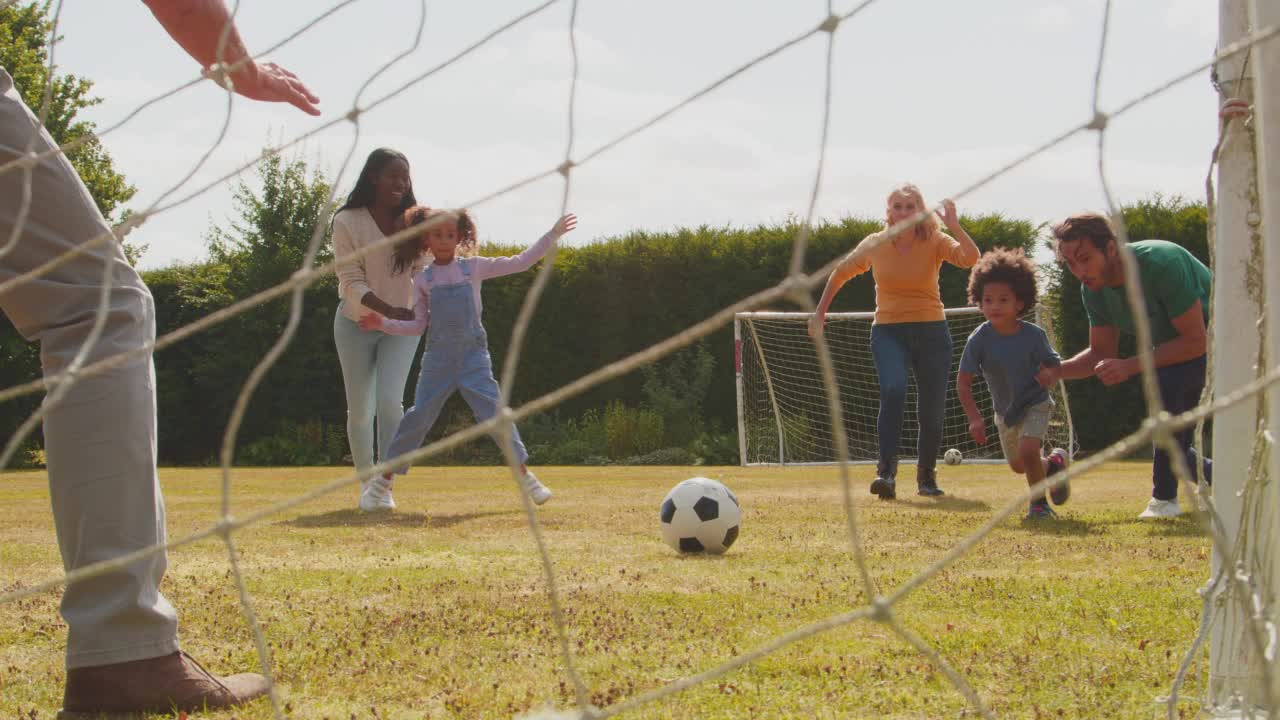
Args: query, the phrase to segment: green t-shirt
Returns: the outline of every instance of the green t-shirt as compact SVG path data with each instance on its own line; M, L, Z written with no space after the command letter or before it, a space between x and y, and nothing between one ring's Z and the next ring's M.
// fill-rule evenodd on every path
M1179 335L1170 321L1188 311L1196 300L1200 300L1206 324L1209 320L1209 301L1211 274L1208 268L1183 247L1165 240L1142 240L1127 244L1136 256L1154 344L1158 345ZM1081 293L1090 326L1114 326L1123 334L1137 335L1123 287L1106 287L1096 293L1081 285Z

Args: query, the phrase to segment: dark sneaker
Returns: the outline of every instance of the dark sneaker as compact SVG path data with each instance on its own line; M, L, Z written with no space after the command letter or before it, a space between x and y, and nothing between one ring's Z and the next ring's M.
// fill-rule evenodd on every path
M932 497L940 496L946 494L937 486L936 475L936 468L928 468L928 469L917 467L917 478L918 490L917 494L921 496Z
M889 460L880 460L877 464L877 476L870 486L870 492L884 500L896 499L896 480L897 458Z
M97 720L101 717L135 717L143 713L169 713L233 707L266 694L268 690L267 679L261 675L250 673L222 677L214 676L182 651L164 656L108 665L77 668L68 670L64 694L63 708L56 714L59 720Z
M1037 501L1030 504L1028 513L1025 517L1026 520L1036 520L1055 519L1057 516L1054 510L1052 509L1047 501Z
M896 480L892 477L877 477L872 483L870 487L871 494L879 496L883 500L896 499Z
M1050 477L1066 469L1070 461L1066 450L1062 448L1054 448L1048 456L1049 466L1045 477ZM1070 497L1071 492L1069 482L1065 482L1060 485L1052 487L1049 492L1049 496L1055 505L1061 505L1066 503Z

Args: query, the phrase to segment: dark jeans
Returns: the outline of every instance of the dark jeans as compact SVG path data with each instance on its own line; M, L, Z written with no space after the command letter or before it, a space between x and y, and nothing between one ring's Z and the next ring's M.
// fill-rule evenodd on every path
M893 474L902 430L908 383L908 368L915 375L919 426L917 449L919 468L930 469L935 467L941 441L947 384L951 366L952 346L948 325L945 321L883 324L874 324L871 334L871 348L879 384L880 404L877 423L880 470Z
M1185 412L1197 406L1206 380L1206 357L1202 356L1196 359L1156 369L1160 394L1166 410L1172 414ZM1177 498L1178 484L1172 469L1172 462L1168 453L1157 447L1153 456L1153 497L1162 500L1172 500ZM1194 475L1198 455L1192 447L1194 431L1193 426L1175 434L1178 444L1185 456L1188 468ZM1212 481L1212 460L1203 457L1204 473L1207 483Z

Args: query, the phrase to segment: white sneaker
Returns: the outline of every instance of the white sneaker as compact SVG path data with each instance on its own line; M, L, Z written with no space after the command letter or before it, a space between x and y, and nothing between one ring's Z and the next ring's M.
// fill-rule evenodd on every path
M370 512L395 509L396 505L392 496L391 490L393 482L391 478L376 476L368 481L365 485L359 501L359 507L361 511Z
M551 490L541 483L532 471L526 470L521 482L524 491L528 493L533 502L537 505L541 505L551 498L553 494Z
M1161 518L1172 518L1180 516L1182 512L1177 499L1169 500L1160 500L1153 497L1149 502L1145 510L1138 516L1140 519Z

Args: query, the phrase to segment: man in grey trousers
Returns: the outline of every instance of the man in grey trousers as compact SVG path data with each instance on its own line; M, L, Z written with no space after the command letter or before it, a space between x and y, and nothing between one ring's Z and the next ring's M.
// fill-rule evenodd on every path
M45 415L44 434L51 498L61 555L67 572L165 541L164 508L156 471L155 377L150 351L110 371L76 381L69 392ZM176 612L157 589L167 564L163 553L67 586L60 609L69 627L66 658L67 676L61 718L145 711L231 706L264 694L268 685L260 674L215 677L178 649ZM156 337L153 297L114 241L108 241L0 294L0 307L26 339L40 341L43 372L48 377L64 371L85 343L97 317L106 266L110 266L111 278L104 329L86 357L89 363L146 346ZM15 245L0 257L0 283L6 283L111 231L82 181L62 153L36 162L30 174L30 204ZM216 64L222 31L231 19L222 0L144 0L164 30L203 68ZM10 75L0 67L0 167L20 159L30 149L39 155L57 146L16 92ZM273 64L250 61L228 75L236 93L255 100L289 103L316 116L318 99L291 73ZM21 216L27 172L13 165L0 173L0 249L8 241ZM220 57L231 64L248 55L232 26Z

